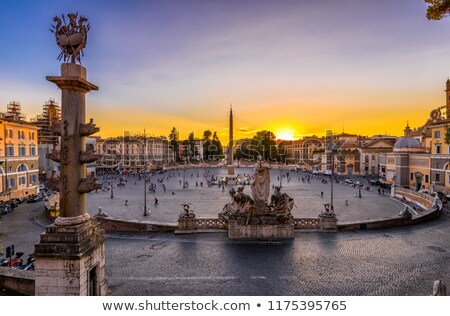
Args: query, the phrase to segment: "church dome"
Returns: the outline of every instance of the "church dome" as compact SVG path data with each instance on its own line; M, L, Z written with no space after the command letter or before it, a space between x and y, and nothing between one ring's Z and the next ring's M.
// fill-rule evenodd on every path
M394 146L394 151L397 152L401 151L400 152L404 151L409 152L413 152L422 151L422 147L417 139L409 136L404 136L406 137L403 137L398 140L397 141Z
M404 130L404 137L398 139L394 145L393 151L396 152L422 152L423 150L420 143L416 138L412 137L411 136L411 129L408 123L406 127Z

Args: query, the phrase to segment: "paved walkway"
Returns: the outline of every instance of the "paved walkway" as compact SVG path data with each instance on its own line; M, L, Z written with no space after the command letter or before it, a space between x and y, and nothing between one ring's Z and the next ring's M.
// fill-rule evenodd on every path
M446 210L441 218L423 224L406 227L371 231L328 233L296 233L295 240L284 242L241 242L228 240L226 233L183 235L175 235L171 233L110 234L106 242L106 272L112 295L431 295L433 280L440 279L450 285L450 213ZM186 190L179 186L182 171L164 182L167 189L165 194L158 183L156 194L147 193L150 203L155 195L161 201L158 206L151 205L152 212L148 219L174 223L183 203L188 201L199 216L214 216L229 199L228 194L217 187L195 187L195 181L202 181L201 169L197 178L196 170L186 174L190 185ZM3 216L0 223L0 241L2 248L14 243L16 251L23 251L26 255L34 251L34 245L49 222L43 215L43 202L33 204L21 204L13 213ZM336 211L339 220L361 220L396 216L404 206L398 201L371 191L362 191L362 198L354 197L357 189L337 183L334 187ZM125 188L115 190L113 200L108 192L89 194L88 202L91 212L101 205L104 210L117 217L141 219L143 183L130 177ZM297 206L294 210L294 216L317 216L324 202L328 201L330 183L324 184L316 178L309 184L298 181L297 174L290 174L291 181L282 178L283 190L295 198ZM278 183L279 171L272 170L272 179ZM225 171L219 169L210 172L218 175ZM124 206L125 198L129 200L129 206ZM249 169L238 172L251 173ZM319 197L323 190L324 198ZM345 207L345 198L349 205Z
M238 296L242 295L273 296L336 295L342 296L361 295L395 296L408 295L431 295L434 280L440 279L450 285L450 217L447 210L441 218L427 223L407 227L370 231L327 233L296 233L296 238L289 242L242 242L228 240L226 233L182 235L175 235L167 233L111 234L106 243L107 276L112 295L146 295L150 296L171 295L177 296L208 295L218 295Z
M144 181L128 175L125 187L114 187L114 199L109 191L88 194L87 205L90 214L95 214L99 206L112 217L170 223L176 223L178 215L182 210L182 203L191 203L190 208L195 211L197 217L216 217L226 203L230 202L229 190L237 185L230 183L224 190L216 186L208 187L206 183L205 174L214 175L220 179L228 173L225 168L189 169L185 171L185 178L189 185L186 189L182 188L184 170L175 170L151 177L151 181L156 187L156 193L147 192L147 205L150 210L150 216L144 217ZM361 199L357 189L343 183L339 184L333 183L333 190L335 211L340 222L358 221L396 217L404 206L397 200L391 199L389 189L383 195L379 195L377 191L378 187L372 186L373 191L361 190ZM330 202L331 182L323 183L321 178L317 177L312 178L310 182L302 182L301 177L306 178L304 173L282 170L283 177L281 181L282 191L294 198L296 205L292 211L294 217L317 217L323 209L323 204ZM280 171L276 169L271 169L271 185L280 185ZM237 168L235 174L253 174L253 168ZM251 195L250 186L246 186L244 192ZM360 178L361 183L368 184L366 179ZM154 205L155 196L160 204ZM164 193L162 184L167 187ZM118 175L115 184L119 182ZM158 183L162 178L164 183ZM100 175L99 182L103 181ZM288 178L285 173L289 173Z

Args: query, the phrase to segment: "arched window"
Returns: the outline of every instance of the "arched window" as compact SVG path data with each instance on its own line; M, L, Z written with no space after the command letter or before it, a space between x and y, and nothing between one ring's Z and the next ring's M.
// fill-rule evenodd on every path
M24 164L22 164L18 166L17 171L19 172L23 172L28 171L28 169L26 165Z

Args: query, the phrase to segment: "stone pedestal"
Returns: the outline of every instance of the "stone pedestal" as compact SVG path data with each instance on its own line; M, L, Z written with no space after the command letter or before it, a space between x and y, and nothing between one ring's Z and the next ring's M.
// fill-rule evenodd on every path
M235 170L234 166L229 165L227 168L228 170L228 175L230 176L234 176L235 174Z
M35 267L35 295L60 296L64 296L71 295L75 296L86 295L106 295L108 290L105 272L105 251L104 242L106 238L103 230L101 230L95 220L91 220L81 224L69 226L60 226L53 224L46 227L46 232L41 235L40 243L35 245L35 254L36 258Z
M231 239L253 239L266 240L289 239L294 239L294 224L276 224L272 225L256 224L251 224L247 225L243 224L240 220L228 220L228 237Z
M319 215L319 225L320 229L325 231L336 232L337 230L337 220L336 216L331 216L327 214L323 215Z
M194 217L184 217L178 219L178 231L182 230L186 231L190 231L195 230L196 222L196 218Z
M395 185L392 185L391 187L391 191L390 196L394 198L395 198L396 190L396 189Z

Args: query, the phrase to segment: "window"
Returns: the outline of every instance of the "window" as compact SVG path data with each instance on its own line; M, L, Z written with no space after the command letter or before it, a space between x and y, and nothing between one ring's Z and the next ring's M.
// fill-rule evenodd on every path
M14 147L12 146L7 146L6 151L6 156L14 156Z
M376 160L375 159L375 157L376 156L372 155L372 161Z
M19 166L19 171L22 172L27 171L27 169L26 165L23 164Z
M37 182L37 178L36 175L31 175L30 178L30 183L34 183Z
M440 154L441 153L441 149L440 144L436 144L435 148L436 150L436 154Z
M21 156L25 156L26 154L26 150L25 146L19 146L19 155Z
M30 154L31 156L35 156L36 154L36 150L35 146L30 146L29 148Z
M438 182L440 181L440 174L436 174L435 177L435 181Z
M13 138L13 131L11 128L9 131L9 138Z
M415 179L413 177L413 173L411 173L410 176L410 180L411 180Z
M16 186L15 185L15 180L14 178L10 178L9 180L8 178L8 188Z
M435 131L434 134L434 138L435 138L439 139L440 137L440 131L438 130L439 131Z
M425 183L428 183L429 181L429 176L427 175L425 175Z
M26 183L26 177L25 176L21 176L20 178L19 176L19 185L25 185Z

